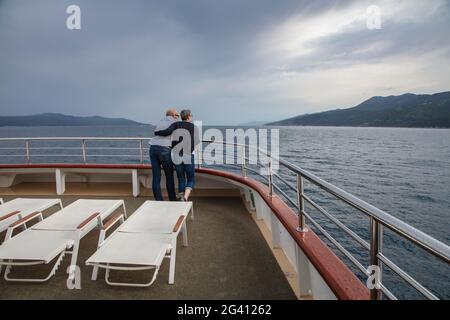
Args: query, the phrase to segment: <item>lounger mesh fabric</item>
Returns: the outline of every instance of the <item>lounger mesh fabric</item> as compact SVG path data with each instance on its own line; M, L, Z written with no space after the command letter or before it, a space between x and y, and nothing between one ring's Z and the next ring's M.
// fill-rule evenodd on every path
M176 244L177 239L180 229L183 229L184 242L187 246L187 238L185 221L187 216L192 209L192 202L180 202L146 201L121 226L102 243L100 247L85 263L94 266L92 279L96 280L99 267L106 269L105 276L105 281L109 284L123 286L136 286L141 287L150 286L155 280L164 257L170 257L169 283L174 283ZM128 283L109 282L109 270L113 269L126 270L140 270L137 266L150 268L154 268L154 274L152 280L146 284ZM182 217L182 223L176 231L174 228ZM167 252L171 255L166 256Z
M181 215L187 216L193 203L188 202L145 201L136 211L124 224L119 227L119 232L138 233L169 234L171 234L176 223Z
M12 259L17 260L40 261L47 263L51 261L67 247L73 240L75 235L74 232L68 231L51 231L27 230L19 234L3 244L0 248L0 260L7 260Z
M13 223L19 219L19 215L23 217L34 212L38 212L43 211L53 206L62 204L59 199L44 199L22 198L16 198L16 199L6 202L0 205L0 218L1 218L15 211L20 211L16 215L6 219L0 221L0 232L5 230Z
M145 265L152 266L160 264L166 253L171 243L171 235L159 235L140 233L129 233L115 232L99 249L88 261L91 262L102 263L138 265Z
M76 201L54 214L4 242L0 247L0 259L1 263L8 266L5 275L5 279L11 281L46 281L53 275L56 270L57 266L61 261L67 249L71 249L72 257L71 265L76 265L79 241L85 235L97 226L98 220L94 218L82 228L77 228L82 222L91 217L94 213L98 212L102 220L106 218L113 212L121 206L125 209L123 200L87 200L81 199ZM6 278L12 266L21 264L20 260L32 262L48 263L58 256L60 257L55 264L54 268L48 277L43 279L14 279Z
M31 228L35 230L47 230L70 231L74 231L81 222L88 218L94 213L99 212L103 221L107 217L122 204L122 200L95 200L79 199L59 212L50 216Z

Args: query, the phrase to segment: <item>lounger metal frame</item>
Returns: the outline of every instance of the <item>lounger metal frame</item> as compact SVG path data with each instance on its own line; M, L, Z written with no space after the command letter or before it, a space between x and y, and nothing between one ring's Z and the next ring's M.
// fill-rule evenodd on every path
M143 265L139 266L115 265L108 263L85 263L88 265L93 266L93 270L91 280L97 280L99 268L105 269L105 281L108 285L115 286L144 287L148 287L152 285L156 279L161 265L164 258L170 259L169 274L169 284L174 284L175 278L176 253L177 247L177 241L179 233L181 232L183 236L183 246L188 247L188 240L186 220L190 212L192 221L193 217L193 205L191 202L191 207L189 211L186 215L180 215L179 219L174 227L172 234L168 234L171 238L171 244L167 246L166 252L162 252L155 265L151 265L147 266ZM153 275L150 281L146 283L113 282L109 279L111 270L128 271L133 271L154 270ZM112 237L117 232L121 232L119 227L106 238L105 237L106 233L112 226L118 222L121 224L125 221L118 217L102 232L99 235L98 249Z
M65 250L62 251L57 258L51 270L47 276L43 278L11 278L9 275L13 266L29 266L47 264L49 264L42 260L29 261L23 262L10 260L6 261L0 260L0 273L2 265L6 266L4 277L5 281L16 282L46 282L55 274L66 254L71 254L71 262L67 271L68 274L67 283L75 284L76 269L80 240L96 227L103 228L103 220L100 212L96 212L79 224L76 231L74 230L75 237L67 242ZM26 230L25 223L37 218L42 221L43 217L41 212L36 212L18 221L9 227L6 236L5 242L13 238L12 235L15 229L22 225ZM126 216L126 210L124 200L118 200L120 203L114 211L121 207L124 210L122 216ZM96 224L91 223L94 219L98 220ZM62 232L57 230L50 230L50 232ZM48 230L44 230L43 232L48 232Z

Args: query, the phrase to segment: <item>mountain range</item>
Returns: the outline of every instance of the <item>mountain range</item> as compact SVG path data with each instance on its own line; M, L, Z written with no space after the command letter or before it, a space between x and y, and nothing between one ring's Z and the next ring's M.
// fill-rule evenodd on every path
M398 96L383 97L379 96L373 97L352 108L338 109L322 112L302 115L266 124L270 126L348 126L371 127L419 127L450 128L450 91L427 95L418 95L409 93ZM35 115L19 116L0 116L0 127L5 126L142 126L147 124L141 123L123 118L109 118L98 116L81 117L54 113L44 113ZM246 123L245 125L259 126L265 124L261 122Z
M418 95L409 93L404 95L383 97L377 96L369 99L354 107L346 109L338 109L322 112L302 115L287 119L266 124L268 125L279 126L349 126L372 127L423 127L450 128L450 92L443 92L430 95Z
M122 118L109 118L98 116L81 117L54 113L44 113L40 114L23 116L0 116L0 126L141 126L145 124Z

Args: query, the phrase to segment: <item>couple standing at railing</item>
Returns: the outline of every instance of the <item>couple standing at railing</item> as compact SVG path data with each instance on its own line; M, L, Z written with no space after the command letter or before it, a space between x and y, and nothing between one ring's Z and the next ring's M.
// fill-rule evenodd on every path
M179 115L176 109L169 109L166 113L166 117L159 122L155 130L155 136L150 142L150 160L152 168L152 189L155 200L163 202L163 198L160 184L161 182L161 167L164 172L166 179L166 188L170 201L187 201L194 187L195 179L194 148L199 142L198 128L192 122L193 116L190 110L182 110ZM174 166L177 175L178 183L178 198L175 191L174 170ZM179 121L180 115L182 120Z

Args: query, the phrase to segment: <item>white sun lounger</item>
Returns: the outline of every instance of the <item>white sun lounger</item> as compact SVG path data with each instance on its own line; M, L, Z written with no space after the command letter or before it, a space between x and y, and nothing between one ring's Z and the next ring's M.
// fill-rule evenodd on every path
M63 207L60 199L42 199L20 198L15 199L7 202L0 205L0 232L3 232L5 230L13 223L32 213L44 211L50 207L58 205L62 209Z
M102 227L104 220L121 206L126 217L125 206L123 200L90 200L80 199L47 218L43 220L41 214L37 212L26 217L12 224L8 229L5 242L0 247L0 266L7 265L4 277L6 281L35 282L43 282L49 280L55 273L65 254L71 254L68 282L75 280L76 265L80 240L88 233L97 226ZM44 278L25 279L21 278L12 278L8 276L13 266L26 266L48 264L56 259L55 263L49 274ZM38 216L41 221L13 237L12 232L18 227Z
M178 233L183 232L183 245L188 246L186 222L187 215L193 211L192 202L180 202L146 201L129 219L122 224L105 240L104 233L100 234L98 250L87 260L86 264L94 267L92 277L92 281L97 279L98 268L106 269L105 274L105 280L108 285L143 287L148 287L155 281L162 262L164 258L170 258L169 284L173 284L175 276L176 248ZM114 282L109 280L110 270L134 271L143 270L154 270L153 276L148 283L136 283Z

